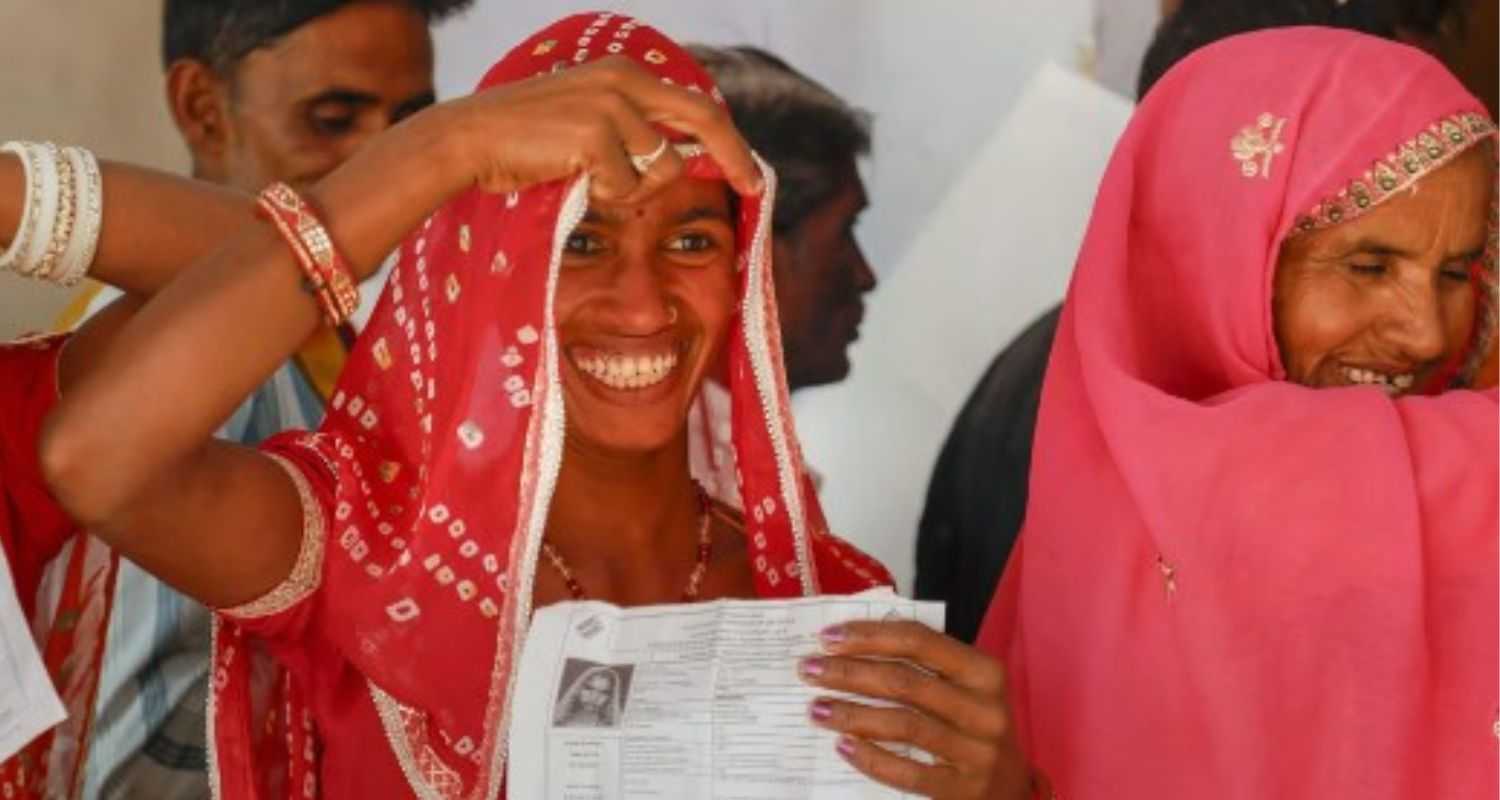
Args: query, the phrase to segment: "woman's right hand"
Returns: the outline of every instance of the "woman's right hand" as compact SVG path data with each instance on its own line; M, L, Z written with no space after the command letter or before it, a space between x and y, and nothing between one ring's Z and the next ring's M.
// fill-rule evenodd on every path
M617 201L643 197L680 176L683 162L669 146L644 174L636 173L629 156L645 156L658 150L664 137L654 125L663 125L697 139L721 167L733 188L750 195L760 190L760 175L747 145L734 126L726 109L703 94L668 84L630 60L615 56L566 70L498 87L455 101L464 133L462 141L479 187L490 192L514 192L531 185L586 173L591 177L591 195Z

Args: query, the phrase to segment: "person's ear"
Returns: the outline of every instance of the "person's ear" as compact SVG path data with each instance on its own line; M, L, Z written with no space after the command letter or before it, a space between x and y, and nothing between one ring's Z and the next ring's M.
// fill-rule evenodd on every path
M227 87L224 80L208 65L196 59L187 58L174 61L167 69L166 88L168 107L174 122L190 151L196 178L222 181L227 170L225 163L230 142Z

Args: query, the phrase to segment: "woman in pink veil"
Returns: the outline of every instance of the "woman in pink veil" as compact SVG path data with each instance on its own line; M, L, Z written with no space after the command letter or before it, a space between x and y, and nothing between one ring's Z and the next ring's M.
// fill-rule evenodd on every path
M1497 395L1463 388L1495 330L1494 126L1483 108L1439 63L1414 49L1357 34L1301 27L1235 37L1187 58L1149 93L1117 148L1103 182L1064 311L1043 394L1026 523L981 635L980 646L1005 660L1024 750L1062 797L1407 798L1495 796L1497 757Z

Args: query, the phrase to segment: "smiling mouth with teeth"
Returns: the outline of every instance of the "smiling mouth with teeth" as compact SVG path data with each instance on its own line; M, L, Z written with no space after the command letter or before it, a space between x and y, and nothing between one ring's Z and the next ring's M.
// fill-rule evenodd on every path
M1345 366L1342 370L1344 377L1353 385L1366 385L1378 388L1393 396L1399 395L1411 389L1415 381L1415 374L1410 372L1394 374L1373 370Z
M679 362L679 354L673 349L650 354L628 354L575 348L572 353L572 361L581 372L609 388L617 390L641 390L660 384L673 374Z

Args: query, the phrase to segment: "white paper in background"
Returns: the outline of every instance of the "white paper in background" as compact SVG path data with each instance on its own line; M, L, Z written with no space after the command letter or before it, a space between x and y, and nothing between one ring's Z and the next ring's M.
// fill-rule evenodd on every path
M625 800L629 798L702 798L706 800L906 800L910 795L882 786L854 770L836 751L836 733L813 725L809 717L810 703L823 693L803 682L796 671L800 659L819 652L818 632L831 625L862 619L915 619L941 631L944 605L906 600L883 588L849 596L825 596L787 600L728 600L624 609L602 602L567 602L544 608L534 616L517 674L510 731L507 785L510 796L549 800ZM927 754L907 748L902 753L925 761Z
M960 408L993 358L1026 326L1063 296L1107 160L1133 108L1127 101L1066 69L1047 63L1033 77L1013 111L978 149L902 260L867 300L868 311L852 356L852 376L842 384L798 393L794 400L797 429L810 463L825 477L820 497L833 530L881 560L894 574L901 588L910 590L914 569L915 536L934 462ZM888 202L873 194L872 205Z
M8 759L42 733L61 722L66 716L65 709L50 680L40 653L16 594L14 579L5 555L0 550L0 761Z

